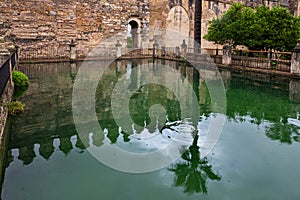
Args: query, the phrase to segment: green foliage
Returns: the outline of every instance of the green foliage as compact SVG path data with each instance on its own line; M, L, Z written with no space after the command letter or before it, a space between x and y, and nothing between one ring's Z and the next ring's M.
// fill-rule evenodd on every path
M127 37L127 46L128 48L132 48L133 46L132 41L132 37Z
M186 62L186 59L183 57L179 57L181 58L177 61L182 62Z
M8 106L7 104L8 108L9 114L14 115L15 115L19 113L24 111L25 104L21 103L23 102L18 101L15 101L8 103Z
M19 71L13 71L12 76L15 87L28 87L30 82L29 81L28 77L23 73Z
M295 46L300 36L300 17L294 17L286 8L278 7L267 8L265 5L258 7L254 9L238 3L233 3L229 10L219 19L214 19L209 22L208 32L204 37L207 41L212 41L218 44L223 44L228 43L234 46L239 45L244 45L253 50L267 50L272 49L280 51L291 51Z
M299 129L298 127L292 124L290 124L281 122L279 123L275 123L268 127L267 126L266 134L270 139L275 140L279 140L281 143L292 144L292 141L298 141L300 134L298 131Z
M15 87L14 89L13 100L16 100L20 98L24 95L28 88L29 87Z
M29 86L29 82L30 84L28 77L23 73L19 71L13 71L12 76L15 88L14 87L14 91L13 100L16 100L23 96L24 94L27 90Z

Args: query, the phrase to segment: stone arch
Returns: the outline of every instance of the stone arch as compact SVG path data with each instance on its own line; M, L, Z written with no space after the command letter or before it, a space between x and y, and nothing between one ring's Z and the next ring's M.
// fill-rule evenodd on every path
M140 19L136 18L137 17L133 17L129 19L127 25L128 23L127 40L127 46L130 47L135 48L139 48L140 46L141 37L140 39L141 26L141 22ZM131 45L128 44L132 43L131 44ZM130 41L131 39L131 43Z
M188 11L183 7L178 5L173 7L172 7L169 11L166 18L166 46L170 46L172 47L179 46L182 44L182 40L185 39L187 43L188 42L190 34L191 20L190 22ZM178 33L178 35L180 39L178 37L174 36L174 32Z
M209 41L203 39L203 37L206 33L207 34L209 23L209 21L217 17L216 13L211 9L206 8L208 9L203 10L202 15L202 22L201 26L202 30L201 29L202 35L202 41L201 39L202 48L214 48L217 46L211 42L207 42Z

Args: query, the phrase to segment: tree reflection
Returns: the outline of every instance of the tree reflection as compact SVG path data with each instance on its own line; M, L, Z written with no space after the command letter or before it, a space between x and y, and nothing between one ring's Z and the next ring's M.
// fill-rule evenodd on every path
M289 118L297 118L298 104L293 103L289 99L288 85L283 82L279 84L270 82L268 86L265 82L259 82L247 81L246 76L245 78L231 77L230 87L227 91L227 117L236 122L243 122L250 118L250 122L259 126L265 123L270 123L272 124L266 127L266 136L273 140L277 140L285 144L291 144L294 142L299 142L300 138L299 127L287 122Z
M184 188L184 192L189 194L198 193L202 193L207 194L207 183L208 179L213 180L217 180L217 181L221 180L221 176L215 174L212 170L212 165L209 164L207 158L200 158L200 153L198 145L197 147L197 142L199 137L200 136L196 135L191 146L183 153L181 157L184 161L176 164L171 168L169 170L175 173L174 185L178 187L180 186Z
M279 123L275 123L273 124L269 127L267 127L266 134L270 139L275 140L279 140L281 143L292 144L293 140L297 142L299 142L300 136L299 129L296 125L280 122Z

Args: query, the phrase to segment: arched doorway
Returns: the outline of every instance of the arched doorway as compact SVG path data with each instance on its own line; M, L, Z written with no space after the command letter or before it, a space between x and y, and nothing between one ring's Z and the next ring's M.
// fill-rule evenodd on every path
M135 20L130 20L128 24L128 28L127 41L127 47L130 48L138 48L139 46L139 23Z
M190 27L190 23L187 11L181 6L174 6L169 12L166 21L166 26L167 30L166 35L166 46L172 47L179 46L182 44L184 38L186 42L188 42L189 36Z
M204 35L207 34L208 29L209 25L209 21L213 20L211 19L216 19L218 17L215 12L211 9L204 9L202 13L202 20L201 25L202 29L201 36L202 36L201 41L201 47L204 48L217 48L218 46L218 45L208 41L204 39L203 38Z

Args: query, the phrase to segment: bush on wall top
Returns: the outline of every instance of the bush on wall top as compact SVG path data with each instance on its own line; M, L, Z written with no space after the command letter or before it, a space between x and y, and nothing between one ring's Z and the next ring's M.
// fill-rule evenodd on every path
M24 94L27 90L29 86L30 81L29 80L27 76L23 73L19 71L13 71L12 76L14 84L14 91L13 100L16 100L23 96Z
M28 87L30 82L29 81L28 77L23 73L19 71L13 71L12 76L15 88L16 87Z

